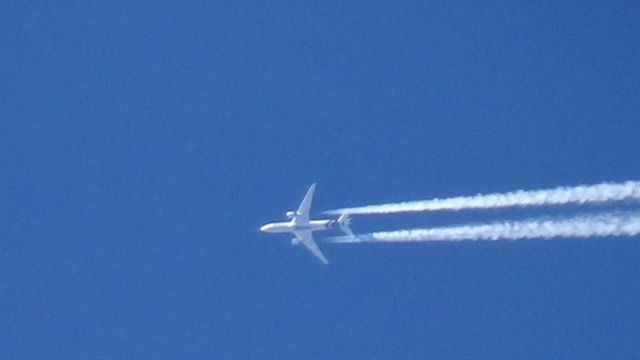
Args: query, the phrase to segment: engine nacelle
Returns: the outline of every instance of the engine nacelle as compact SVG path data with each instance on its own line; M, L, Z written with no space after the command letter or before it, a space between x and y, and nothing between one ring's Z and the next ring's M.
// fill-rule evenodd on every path
M300 244L300 240L296 238L294 238L291 240L291 244L294 246L296 246Z
M286 216L288 219L292 219L296 216L296 212L294 211L287 211L286 214Z

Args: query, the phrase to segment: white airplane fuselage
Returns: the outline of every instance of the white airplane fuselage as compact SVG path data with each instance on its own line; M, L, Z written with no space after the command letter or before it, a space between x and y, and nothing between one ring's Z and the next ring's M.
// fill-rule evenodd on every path
M285 233L297 231L302 230L319 231L326 230L335 229L339 226L337 220L312 220L307 224L303 226L297 225L293 221L270 223L265 225L260 228L261 232L274 233Z
M284 222L278 222L266 224L260 228L260 231L268 233L291 233L295 236L291 241L291 245L298 245L302 244L308 250L318 259L325 264L329 263L314 240L313 232L316 231L336 229L340 229L347 235L355 237L349 226L350 222L349 215L345 212L336 219L312 220L308 217L316 184L312 184L309 188L299 207L296 211L286 211L286 217L291 220Z

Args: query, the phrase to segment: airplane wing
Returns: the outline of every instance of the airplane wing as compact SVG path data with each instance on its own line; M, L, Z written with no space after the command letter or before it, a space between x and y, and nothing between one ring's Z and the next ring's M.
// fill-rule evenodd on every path
M328 264L328 260L326 259L314 240L312 234L310 230L301 230L297 231L293 231L296 236L305 247L324 264Z
M308 190L297 211L294 219L294 223L298 225L305 225L309 223L309 217L310 209L316 185L317 184L313 183ZM312 236L311 239L313 241Z

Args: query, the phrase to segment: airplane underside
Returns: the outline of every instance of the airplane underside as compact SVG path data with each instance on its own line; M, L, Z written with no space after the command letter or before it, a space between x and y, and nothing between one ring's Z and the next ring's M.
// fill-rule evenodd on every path
M260 228L261 232L276 233L292 233L296 236L292 241L293 245L303 244L306 248L324 264L328 264L328 260L324 256L314 240L312 232L336 229L339 229L349 236L355 236L349 227L350 221L348 214L342 214L337 219L325 220L310 220L309 215L312 199L316 184L314 182L310 187L305 196L297 211L286 211L287 218L292 219L288 222L271 223L265 225Z

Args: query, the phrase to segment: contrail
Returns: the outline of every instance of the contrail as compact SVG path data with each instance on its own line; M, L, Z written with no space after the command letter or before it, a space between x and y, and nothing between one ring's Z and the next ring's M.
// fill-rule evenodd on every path
M367 235L363 235L356 239L352 237L342 236L328 239L329 242L338 243L383 242L430 242L447 241L512 240L566 238L583 238L617 236L632 236L640 234L640 211L627 212L607 213L596 215L588 215L559 220L558 219L513 221L474 225L393 231L387 232L375 232Z
M572 187L560 187L552 189L527 191L521 190L512 192L449 198L394 203L337 209L324 212L328 214L381 214L434 211L453 211L473 209L490 209L512 207L528 207L533 206L556 205L615 202L629 200L640 200L640 181L627 181L622 183L605 183L594 185L587 185Z

